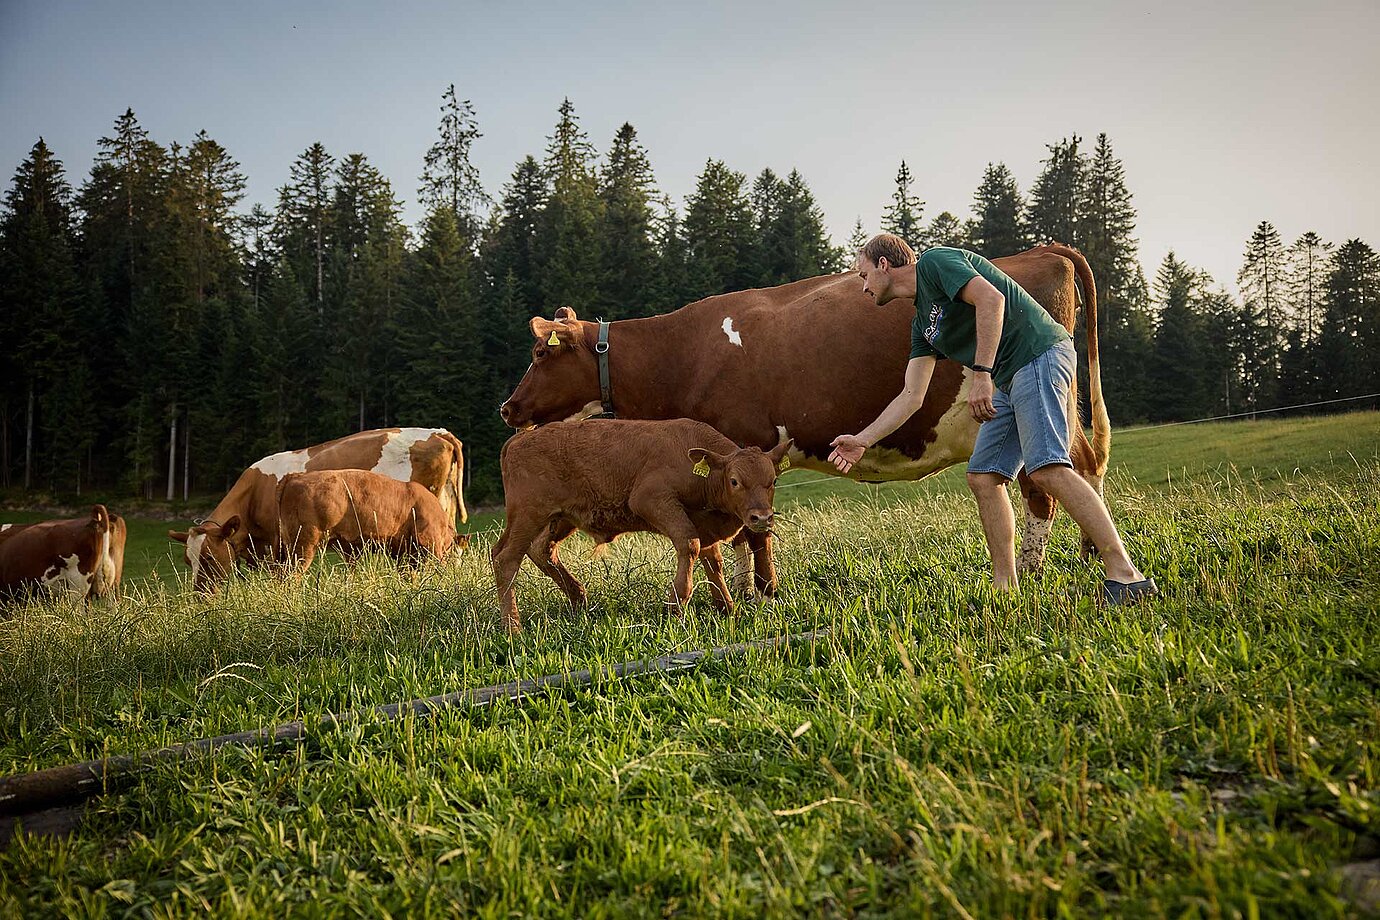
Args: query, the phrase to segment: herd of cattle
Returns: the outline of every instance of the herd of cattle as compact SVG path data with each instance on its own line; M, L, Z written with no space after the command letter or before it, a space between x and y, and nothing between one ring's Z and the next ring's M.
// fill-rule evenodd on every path
M574 605L585 602L585 589L559 560L558 544L578 529L605 543L626 532L651 531L670 538L678 560L670 598L678 607L690 599L694 562L700 561L717 607L732 610L720 544L733 541L735 589L772 595L776 587L771 530L775 480L790 465L838 475L827 459L833 437L865 427L901 388L915 309L901 301L877 308L850 273L708 298L662 316L609 323L582 321L570 307L531 320L532 364L499 412L516 433L500 453L507 525L491 554L504 625L521 628L512 584L525 556L554 581ZM240 564L306 566L323 546L351 556L367 544L380 546L401 559L446 558L469 542L455 527L468 519L463 498L464 460L462 442L445 429L395 428L360 432L324 444L267 456L247 468L209 517L186 532L168 532L183 548L194 589L211 591ZM87 518L0 526L0 591L23 592L38 588L96 598L118 592L124 557L125 521L96 504ZM1100 493L1110 450L1110 427L1100 385L1094 279L1081 253L1051 244L995 261L1072 333L1079 303L1084 307L1093 431L1090 443L1079 424L1071 424L1073 464ZM967 371L957 363L940 361L923 406L904 427L869 451L848 477L869 482L917 479L968 459L978 430L965 401ZM1026 515L1019 566L1028 571L1041 566L1056 505L1022 473L1019 483ZM1075 420L1077 392L1068 407Z

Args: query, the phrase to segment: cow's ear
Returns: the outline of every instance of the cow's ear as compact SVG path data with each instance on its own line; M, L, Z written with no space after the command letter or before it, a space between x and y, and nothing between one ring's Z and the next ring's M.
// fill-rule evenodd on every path
M706 475L710 469L723 469L731 457L714 453L704 448L691 448L686 452L693 464L693 468L698 475Z
M573 308L567 305L557 309L553 317L556 322L576 322L578 318Z
M793 444L793 438L780 443L768 453L768 457L780 473L782 464L786 457L788 451Z
M227 540L231 538L241 528L241 519L239 515L233 515L224 522L221 526L221 538Z
M189 536L189 532L169 530L167 533L169 538L174 541L185 544L187 541Z
M549 321L539 317L533 317L529 324L532 334L537 341L551 346L572 344L578 332L578 327L568 325L562 322Z

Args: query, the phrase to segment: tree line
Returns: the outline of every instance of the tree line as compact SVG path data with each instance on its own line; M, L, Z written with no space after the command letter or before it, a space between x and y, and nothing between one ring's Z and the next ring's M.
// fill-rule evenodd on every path
M858 219L845 246L834 246L804 176L765 169L752 180L720 160L708 159L681 210L658 190L648 154L628 123L599 152L566 99L542 155L524 156L494 199L483 186L469 156L480 131L474 107L451 87L443 94L436 141L424 156L416 192L425 214L415 229L402 223L402 203L390 180L358 152L338 157L315 143L296 158L272 208L244 205L245 178L231 153L202 131L187 144L156 142L129 111L117 118L87 177L74 189L59 159L40 137L13 176L0 223L0 486L72 494L98 488L155 498L223 490L252 458L376 426L413 425L448 427L466 442L476 501L498 495L497 451L508 434L495 412L528 364L527 320L569 302L585 316L619 319L663 313L705 296L844 270L869 232ZM1333 247L1310 232L1288 247L1265 221L1247 244L1238 300L1171 253L1148 285L1139 264L1131 193L1105 134L1088 154L1077 135L1054 144L1028 197L1003 163L988 164L967 220L945 211L929 220L904 160L882 226L916 245L964 245L995 258L1046 240L1069 242L1087 254L1098 282L1104 375L1115 420L1169 420L1380 389L1380 262L1360 239Z

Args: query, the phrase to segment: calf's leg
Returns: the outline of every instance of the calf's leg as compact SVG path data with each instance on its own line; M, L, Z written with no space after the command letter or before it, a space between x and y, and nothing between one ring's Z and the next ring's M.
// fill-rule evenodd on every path
M519 632L522 627L515 597L514 583L524 555L538 535L546 525L546 521L510 508L507 525L503 534L491 553L491 557L503 624L511 632Z
M672 586L672 604L683 612L693 590L692 569L701 549L701 542L697 530L680 503L674 496L635 490L629 499L628 507L657 532L667 536L672 542L677 554L677 570Z
M539 569L553 579L568 599L572 606L577 609L583 608L587 602L587 594L581 583L575 578L559 559L558 545L575 531L575 526L563 521L551 522L545 533L539 534L529 549L527 555Z
M714 603L721 613L732 614L734 610L734 605L724 578L724 563L721 551L721 543L715 543L702 549L700 556L700 562L710 586Z

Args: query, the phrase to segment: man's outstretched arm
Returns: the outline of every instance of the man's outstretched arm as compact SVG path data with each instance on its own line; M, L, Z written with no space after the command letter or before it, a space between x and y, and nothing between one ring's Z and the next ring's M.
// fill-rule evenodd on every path
M904 388L872 423L856 435L840 435L830 443L834 449L829 458L842 473L847 473L862 457L866 449L900 428L922 405L936 364L936 356L930 355L911 359L906 367Z

